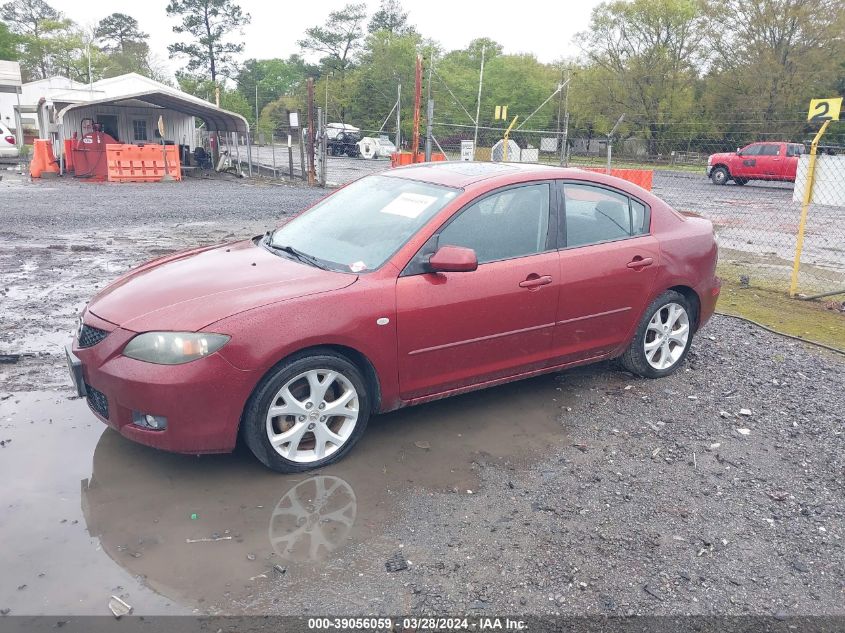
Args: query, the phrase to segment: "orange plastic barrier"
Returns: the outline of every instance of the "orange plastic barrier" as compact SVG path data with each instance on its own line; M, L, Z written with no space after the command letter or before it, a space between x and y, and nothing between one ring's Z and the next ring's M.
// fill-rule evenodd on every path
M43 173L48 173L59 174L59 167L54 155L51 141L44 139L36 139L33 144L33 156L30 165L30 174L32 178L41 178Z
M73 154L73 146L74 140L70 139L64 139L64 151L65 171L70 172L74 171Z
M124 144L108 144L106 148L109 182L157 182L162 180L165 174L165 158L161 145L148 145L140 146ZM167 172L175 180L182 180L178 146L168 145L163 148L166 153L166 164Z
M424 152L417 153L415 157L412 152L395 152L391 154L391 167L396 167L408 165L415 163L421 163L425 162L425 156ZM437 152L432 152L431 157L431 162L439 162L448 160L444 153Z
M653 170L625 169L611 169L610 175L623 179L638 185L646 190L651 191L653 183ZM584 170L599 173L606 173L605 168L583 168Z

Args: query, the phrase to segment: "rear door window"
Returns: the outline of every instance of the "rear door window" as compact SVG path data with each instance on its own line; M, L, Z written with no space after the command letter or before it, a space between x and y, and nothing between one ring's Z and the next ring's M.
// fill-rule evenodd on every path
M649 210L646 205L622 193L599 186L584 184L564 183L565 228L564 232L566 247L575 247L622 239L648 233L649 229Z

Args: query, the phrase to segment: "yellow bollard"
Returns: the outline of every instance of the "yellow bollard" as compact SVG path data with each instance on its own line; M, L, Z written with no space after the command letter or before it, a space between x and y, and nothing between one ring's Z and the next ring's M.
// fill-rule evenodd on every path
M789 291L789 297L795 297L797 290L801 255L802 251L805 229L809 206L811 202L814 183L817 149L820 140L830 123L830 120L825 120L812 142L809 157L807 179L804 192L795 253Z

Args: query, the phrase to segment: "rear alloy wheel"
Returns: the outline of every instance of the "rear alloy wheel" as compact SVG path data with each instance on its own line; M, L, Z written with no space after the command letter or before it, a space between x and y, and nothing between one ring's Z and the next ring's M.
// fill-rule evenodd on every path
M263 381L251 400L246 410L243 430L246 443L259 460L267 466L281 472L299 472L327 465L341 458L363 434L369 415L369 401L364 380L359 370L344 357L326 354L293 359L283 365Z
M655 300L649 307L640 322L633 340L621 359L623 365L631 372L647 378L659 378L670 374L677 370L689 350L693 336L693 321L691 317L692 312L688 300L682 295L674 291L667 291Z
M730 177L728 170L724 167L721 166L714 169L711 173L711 179L714 184L719 185L725 185Z

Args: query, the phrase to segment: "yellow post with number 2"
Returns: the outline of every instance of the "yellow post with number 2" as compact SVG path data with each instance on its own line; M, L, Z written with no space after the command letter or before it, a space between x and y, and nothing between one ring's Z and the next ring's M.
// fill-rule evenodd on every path
M792 298L796 295L798 283L801 256L808 210L811 202L815 178L816 158L818 145L831 121L839 120L843 98L817 99L811 100L808 115L808 121L820 120L824 122L812 142L808 162L808 169L804 192L791 279L789 294Z

